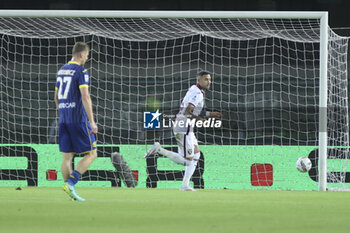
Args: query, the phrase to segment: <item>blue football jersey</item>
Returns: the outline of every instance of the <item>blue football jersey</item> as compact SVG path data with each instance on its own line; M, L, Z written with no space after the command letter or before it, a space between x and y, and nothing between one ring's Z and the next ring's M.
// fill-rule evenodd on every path
M84 108L81 97L80 88L83 87L89 87L89 77L87 69L80 65L74 61L69 61L68 63L61 67L57 74L56 89L58 92L58 102L59 112L60 118L59 123L79 123L88 121L87 115Z

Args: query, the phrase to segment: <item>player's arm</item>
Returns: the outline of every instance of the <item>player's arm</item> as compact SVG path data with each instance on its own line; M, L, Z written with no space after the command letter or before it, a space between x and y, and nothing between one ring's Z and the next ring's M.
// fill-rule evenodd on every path
M184 116L185 114L188 118L192 119L196 119L198 121L204 121L205 119L203 117L195 115L194 113L193 115L193 111L195 107L192 103L189 103L185 111Z
M85 87L85 85L81 87L80 88L81 95L82 97L82 101L84 108L86 112L92 129L91 133L92 133L96 134L98 129L97 130L97 126L94 120L92 105L91 97L90 96L89 89L87 85Z
M209 112L209 117L215 118L219 118L222 117L222 113L218 112Z
M189 103L185 111L185 115L189 116L190 119L196 118L195 119L204 121L206 119L203 117L209 117L218 118L222 117L222 113L218 112L210 112L206 111L202 113L198 116L194 115L193 112L195 106L191 103Z
M218 112L202 111L199 116L203 117L207 117L218 118L222 117L222 113Z
M55 103L56 105L57 110L58 108L58 89L56 88L54 96Z

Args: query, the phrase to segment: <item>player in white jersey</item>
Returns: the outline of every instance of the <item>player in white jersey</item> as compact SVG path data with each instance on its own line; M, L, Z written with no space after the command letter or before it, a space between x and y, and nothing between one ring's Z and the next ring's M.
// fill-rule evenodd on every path
M217 118L223 115L219 112L207 112L203 113L202 110L204 106L204 91L209 89L211 81L211 76L209 72L203 71L198 74L197 83L196 85L192 85L187 92L181 104L180 110L176 117L173 129L178 146L178 153L166 150L157 142L149 149L145 155L145 159L152 154L157 153L164 155L176 163L186 166L183 182L180 188L181 191L196 191L190 187L189 182L194 172L200 157L200 151L198 146L198 142L193 131L193 124L189 122L200 121L204 121L206 116L207 117Z

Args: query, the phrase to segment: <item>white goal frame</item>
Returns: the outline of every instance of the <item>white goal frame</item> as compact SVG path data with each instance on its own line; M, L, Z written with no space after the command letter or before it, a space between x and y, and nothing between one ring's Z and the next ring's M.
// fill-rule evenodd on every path
M250 18L261 19L265 18L272 19L320 19L320 62L319 67L320 71L319 108L319 177L319 191L325 191L327 186L327 100L328 96L327 89L327 77L328 69L327 65L328 55L328 12L294 12L282 11L278 12L272 11L258 11L254 12L234 11L88 11L66 10L0 10L0 17L59 17L69 17L73 18L80 17L90 18L88 17L101 18L218 18Z

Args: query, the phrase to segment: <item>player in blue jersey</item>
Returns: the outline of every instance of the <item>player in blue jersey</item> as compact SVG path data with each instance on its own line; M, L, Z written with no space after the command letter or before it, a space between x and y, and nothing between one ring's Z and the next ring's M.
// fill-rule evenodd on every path
M97 156L95 135L98 130L94 118L89 90L89 75L86 69L83 67L87 60L89 55L89 46L83 42L77 42L73 48L71 61L60 68L57 74L57 78L55 94L55 98L56 106L59 110L59 150L63 153L62 166L62 174L65 182L63 186L64 191L74 200L82 201L86 200L78 195L75 190L75 185ZM79 162L73 172L71 166L72 160L75 154L85 154L84 158Z

